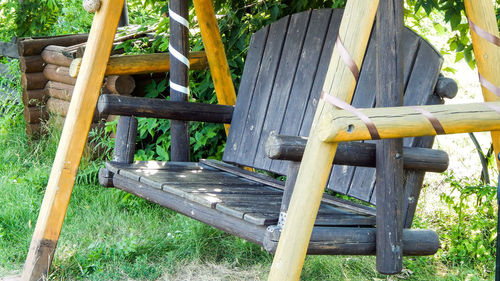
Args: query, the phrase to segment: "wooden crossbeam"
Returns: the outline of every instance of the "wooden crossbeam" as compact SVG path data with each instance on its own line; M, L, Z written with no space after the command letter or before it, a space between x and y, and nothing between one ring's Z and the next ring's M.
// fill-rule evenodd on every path
M320 99L315 116L290 203L286 220L269 275L268 280L298 280L302 269L313 227L323 193L331 168L337 145L322 142L318 137L317 127L319 120L323 119L327 113L338 111L331 105ZM348 1L344 13L339 32L339 36L344 46L357 66L361 66L367 46L379 1L373 0L359 0L357 1ZM354 92L356 81L353 74L340 57L338 44L334 49L322 91L329 93L335 93L337 98L350 102Z
M123 7L123 0L106 0L102 2L100 10L95 15L89 36L87 48L84 55L81 70L77 81L56 154L39 215L22 275L22 280L36 281L46 278L60 233L73 188L74 182L88 134L104 76L104 74L121 12L117 7Z
M500 130L500 102L493 102L489 103L482 103L418 106L418 107L432 114L440 123L446 134L466 133L471 132L494 131ZM437 135L435 130L428 118L413 107L389 107L385 108L359 109L359 111L368 117L373 123L377 129L381 139L428 136L432 136ZM370 132L363 121L352 113L347 111L337 111L324 119L319 126L319 138L326 142L339 142L365 140L371 139Z

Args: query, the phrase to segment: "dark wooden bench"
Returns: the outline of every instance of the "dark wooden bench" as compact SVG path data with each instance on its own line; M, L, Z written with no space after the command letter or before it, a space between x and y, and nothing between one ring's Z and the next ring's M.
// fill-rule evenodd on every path
M342 10L323 9L304 12L283 18L255 33L249 48L236 106L204 105L180 102L161 101L131 97L101 96L98 107L101 113L122 115L118 124L114 158L99 172L101 185L116 187L263 246L270 252L274 252L279 238L280 227L286 216L287 204L305 142L300 136L307 137L319 97L342 16ZM325 193L307 253L314 254L375 254L375 169L374 144L368 143L340 144L326 190L348 196L368 203L358 204ZM226 123L232 121L222 161L207 160L193 163L147 161L143 162L132 162L137 124L136 116ZM405 177L405 228L403 237L404 255L426 255L435 253L439 247L438 237L433 230L410 230L425 171L441 172L447 168L448 160L446 153L430 149L434 137L404 139ZM409 29L404 30L405 85L405 105L440 104L444 97L453 97L456 93L456 84L451 80L440 76L442 58L432 46ZM352 104L357 107L375 107L375 43L372 39L369 44ZM243 170L241 165L289 176L285 183L261 174Z

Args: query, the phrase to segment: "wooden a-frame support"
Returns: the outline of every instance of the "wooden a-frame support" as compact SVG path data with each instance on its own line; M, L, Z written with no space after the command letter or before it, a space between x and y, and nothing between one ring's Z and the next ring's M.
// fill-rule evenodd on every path
M335 110L331 106L320 101L315 117L290 204L286 222L281 236L268 280L299 280L313 226L336 148L339 141L364 140L371 139L371 135L367 129L365 123L360 121L358 117L351 117L352 113ZM500 102L489 106L484 104L478 105L461 105L456 109L449 105L439 105L435 114L447 133L454 133L478 131L491 131L495 152L498 153L500 148ZM420 116L402 116L411 109L405 108L380 108L373 111L374 115L386 117L375 124L382 138L398 138L414 136L432 135L436 134L428 119ZM500 48L478 36L471 30L479 71L485 78L497 87L500 87ZM498 27L495 17L493 3L489 0L464 0L469 19L493 35L498 36ZM332 61L337 60L337 64L330 65L325 85L330 85L333 77L338 82L336 92L338 98L350 101L349 93L343 93L346 85L353 84L353 80L345 76L345 68L338 67L338 56L334 51ZM361 7L354 7L364 1L348 1L344 16L355 17L352 13L362 14L363 9L376 9L376 5L368 7L368 3ZM496 101L500 99L483 86L484 101ZM363 33L349 25L352 36L361 40L365 38ZM351 20L344 18L340 30L340 37L345 39L345 25ZM359 54L348 46L347 48L356 61ZM370 25L358 19L357 25L369 29ZM470 110L471 114L467 116L461 115L464 110ZM389 129L383 134L384 127ZM344 123L338 125L339 119ZM395 119L400 119L397 124ZM434 107L428 107L429 111Z
M86 49L79 72L73 96L63 129L60 141L31 243L30 248L24 267L21 280L32 281L44 280L47 276L59 237L83 151L105 73L121 11L118 7L123 5L124 0L103 0L99 11L95 14ZM215 16L214 8L210 0L194 0L195 5L207 56L218 99L221 104L235 105L236 96Z

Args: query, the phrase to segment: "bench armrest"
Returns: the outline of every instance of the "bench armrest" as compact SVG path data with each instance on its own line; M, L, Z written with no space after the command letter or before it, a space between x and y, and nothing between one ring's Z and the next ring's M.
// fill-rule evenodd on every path
M216 123L230 123L231 121L234 108L233 106L174 101L171 101L162 99L158 99L112 95L100 95L97 108L100 114L128 116L160 118L184 121L196 121Z
M442 172L447 169L449 162L448 154L445 151L426 148L408 147L403 147L403 153L404 167L408 169L423 170L430 172ZM356 166L375 167L376 157L376 145L373 143L348 142L346 143L339 143L333 164ZM267 156L272 159L283 160L300 161L304 152L307 141L307 138L303 137L279 135L271 135L267 141L265 149Z

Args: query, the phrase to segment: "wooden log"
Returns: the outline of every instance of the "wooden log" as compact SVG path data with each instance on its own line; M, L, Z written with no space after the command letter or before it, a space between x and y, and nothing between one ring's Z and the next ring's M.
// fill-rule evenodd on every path
M137 133L138 120L133 116L120 116L118 122L116 131L115 142L115 148L113 152L113 161L120 163L126 163L124 164L132 163L134 159L135 148L135 144Z
M25 128L26 135L32 138L36 138L40 136L43 132L44 128L41 123L36 123L34 124L26 124L26 130Z
M44 61L40 55L37 55L33 56L23 56L19 58L19 61L21 72L26 73L35 73L42 72L45 66L45 62Z
M129 96L135 89L135 81L133 77L129 75L114 75L106 77L103 87L103 91L105 88L109 93L118 95L122 95Z
M315 227L313 230L307 253L319 255L373 255L376 251L376 228L359 228L337 227ZM435 254L440 247L439 238L436 232L432 230L422 230L404 229L402 234L403 238L403 254L406 256L418 256L431 255ZM264 249L271 253L275 252L277 243L279 236L279 232L267 232L264 241Z
M52 97L47 100L46 105L46 111L50 114L54 114L60 116L65 117L67 116L69 111L70 103L69 101L61 100L56 98L52 98ZM95 111L93 116L92 123L96 123L102 120L106 120L107 115L103 114L99 114L99 112Z
M500 102L491 102L489 103L453 104L445 105L439 105L417 106L428 112L435 116L442 126L446 134L466 133L471 132L494 131L500 130L500 113L488 106L500 107ZM378 131L381 139L412 137L427 136L435 136L436 132L428 119L418 111L411 107L392 107L388 108L382 108L360 109L361 112L371 119ZM341 110L331 115L335 117L326 118L319 123L320 139L326 142L339 142L365 140L371 139L370 134L363 121L351 113Z
M76 83L76 79L69 76L69 68L67 67L54 65L52 64L47 64L43 72L43 73L48 80L52 81L59 82L70 85L75 85Z
M272 265L268 280L298 280L301 272L313 227L327 180L329 176L337 145L322 142L318 137L317 126L318 122L326 117L326 112L337 111L334 107L320 100L317 107L309 138L302 161L283 230ZM378 0L359 0L357 1L347 1L339 32L339 37L342 41L345 48L358 66L362 65L363 60L378 4ZM328 71L324 82L323 89L326 93L335 92L337 98L350 103L357 81L339 56L338 44L333 51Z
M21 83L23 90L30 90L43 89L48 80L42 72L37 72L39 73L22 73L21 76Z
M471 35L475 57L477 62L478 72L488 81L496 87L500 88L500 64L500 48L482 38L475 32L471 30ZM464 2L466 11L470 21L487 32L495 36L499 37L499 30L495 13L495 9L492 2L488 0L465 0ZM484 101L490 102L495 101L500 101L500 98L483 85L482 90ZM500 154L500 132L493 131L491 134L495 155ZM497 167L500 168L500 160L496 157L497 163Z
M121 11L115 8L123 6L123 0L102 1L101 9L95 14L89 36L87 49L83 59L82 68L77 82L67 118L64 125L61 137L41 208L22 275L22 280L33 281L39 280L47 277L51 261L57 244L78 168L83 152L92 120L93 113L91 109L95 108L104 76L106 65L111 51L111 47Z
M100 95L97 109L100 113L106 115L114 115L144 117L160 118L185 121L194 121L220 123L230 123L234 108L231 106L199 103L181 102L158 99L119 96L115 95Z
M183 102L188 101L189 89L189 65L182 61L180 57L188 58L189 52L188 26L185 26L169 12L170 34L169 48L170 52L176 51L180 56L174 56L170 62L171 66L170 73L170 100ZM171 135L170 156L172 161L189 161L190 157L190 148L189 125L187 122L172 120L170 131ZM189 20L188 7L188 1L184 0L169 0L169 11L171 11L187 21Z
M49 45L42 50L41 56L46 63L55 65L69 67L71 64L72 60L73 59L63 54L65 47L52 45Z
M220 33L218 26L212 1L208 0L196 0L193 1L200 28L202 39L205 49L217 97L219 104L226 105L235 105L236 99L236 94L230 71ZM229 129L229 125L225 125L226 133L227 135Z
M376 197L378 202L377 207L376 226L376 266L379 273L386 274L395 274L401 272L402 268L403 202L404 192L401 187L403 183L403 140L398 138L393 140L385 140L377 142L376 161ZM402 0L389 0L380 2L377 15L376 28L377 49L376 56L376 103L378 107L397 106L403 105L404 82L403 47L403 14L404 4Z
M413 147L403 147L403 158L404 168L409 169L422 170L432 172L444 172L447 168L449 164L449 159L448 154L444 151L425 148ZM376 145L373 143L348 142L350 143L339 143L333 164L342 165L371 167L375 167L376 157ZM275 135L271 135L266 144L266 153L269 158L274 159L297 161L301 161L305 149L307 138L294 136Z
M52 81L48 81L46 85L46 89L48 96L61 100L67 101L71 101L72 94L74 90L74 86L58 82Z
M45 109L41 107L35 106L31 106L33 107L25 107L24 110L24 117L26 121L27 124L33 124L40 123L45 120L47 119L48 115Z
M47 98L47 91L44 89L39 89L37 90L27 90L23 91L22 96L22 100L24 105L27 106L39 106L45 103L45 102Z
M138 74L155 73L170 72L170 54L166 53L158 53L154 54L129 55L123 56L111 56L106 69L106 75L123 75ZM192 52L189 54L190 70L201 70L207 68L207 60L205 52ZM74 59L70 67L70 77L77 77L79 68L81 61L80 59Z
M69 35L48 37L36 38L24 38L18 41L18 51L20 56L27 56L40 55L42 51L45 47L49 45L68 46L76 44L87 41L88 35L86 34L79 34L75 35Z

